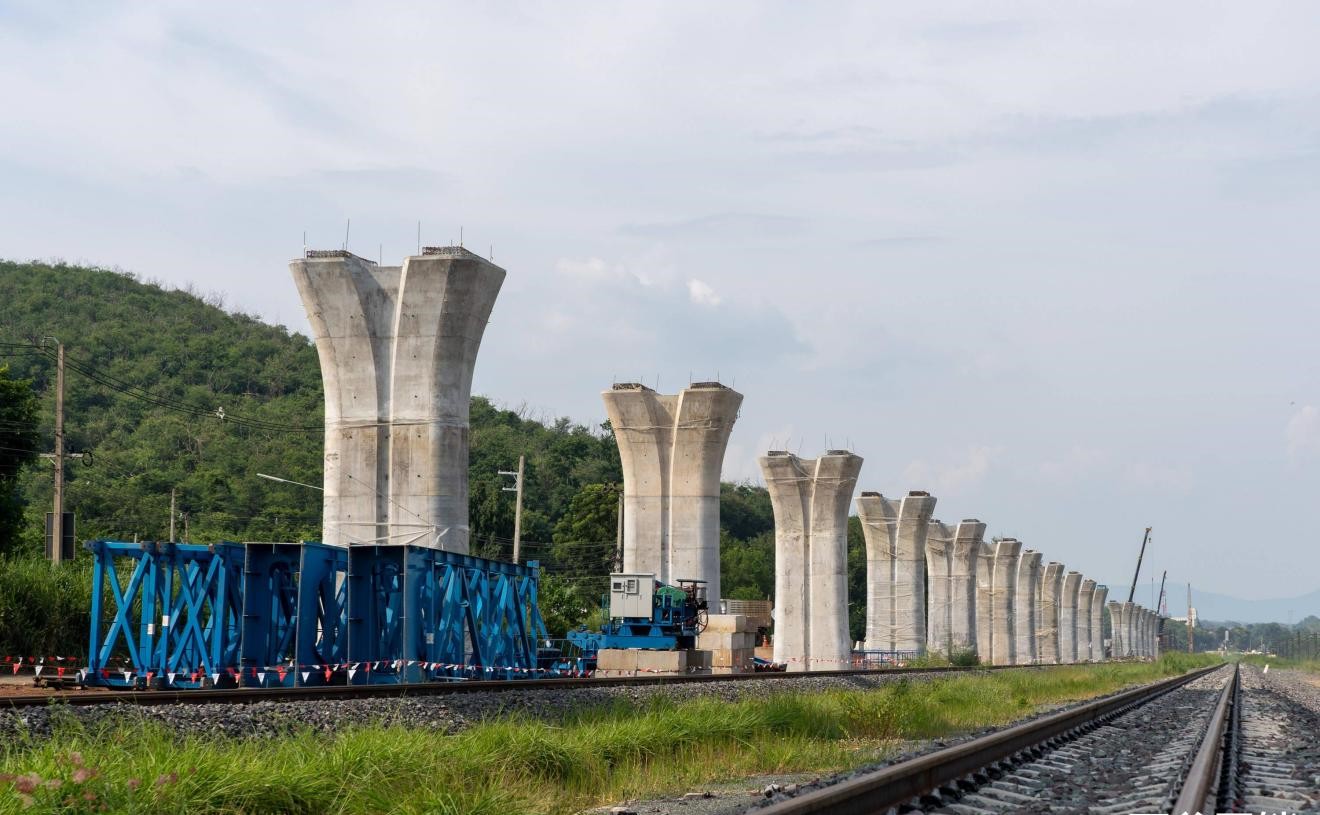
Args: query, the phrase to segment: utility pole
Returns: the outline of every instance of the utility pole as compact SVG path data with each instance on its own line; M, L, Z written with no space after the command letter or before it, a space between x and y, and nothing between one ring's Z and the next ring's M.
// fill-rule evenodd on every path
M64 427L64 385L65 357L63 344L55 337L43 337L42 342L49 340L56 343L56 357L55 432L54 448L51 454L41 454L41 458L48 458L52 460L54 467L53 511L49 527L51 539L51 561L56 564L64 562L63 542L65 530L63 506L64 502L64 490L66 449ZM72 454L71 458L83 458L82 454Z
M63 563L63 506L65 441L64 434L64 377L65 361L63 344L57 340L57 360L56 393L54 468L55 477L54 488L54 500L52 524L52 561L56 564Z
M176 538L176 488L172 488L170 496L170 508L169 531L169 542L175 542Z
M521 519L523 500L523 490L525 466L525 455L519 455L517 471L498 471L498 475L513 476L515 480L513 487L502 487L503 491L516 491L515 525L514 530L512 562L516 564L520 562Z
M1146 527L1134 575L1130 589L1128 601L1130 603L1134 602L1135 591L1145 550L1150 537L1151 527Z

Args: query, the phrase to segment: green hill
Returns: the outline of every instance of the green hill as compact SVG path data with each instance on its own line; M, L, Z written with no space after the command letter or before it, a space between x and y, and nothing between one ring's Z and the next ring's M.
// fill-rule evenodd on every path
M66 450L88 454L67 468L66 509L78 515L77 538L164 539L168 534L171 489L176 492L178 535L194 542L317 539L320 533L320 492L257 478L260 471L309 484L320 484L322 456L322 389L317 355L309 338L225 309L217 298L164 288L121 272L72 266L0 261L0 361L14 378L31 379L41 402L41 450L53 448L54 364L51 352L17 345L55 336L66 345ZM513 499L496 471L514 468L519 454L528 456L523 530L525 556L545 564L552 606L588 606L613 562L619 459L609 425L591 429L564 418L545 425L476 397L472 403L471 516L475 554L509 557L514 519ZM773 592L773 521L764 489L724 485L725 595L759 599ZM25 468L18 482L27 522L17 540L0 540L0 553L34 557L40 550L43 518L51 503L50 462L39 461Z

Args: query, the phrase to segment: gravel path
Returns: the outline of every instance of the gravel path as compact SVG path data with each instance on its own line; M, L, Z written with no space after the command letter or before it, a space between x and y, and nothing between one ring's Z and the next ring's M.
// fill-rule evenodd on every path
M382 723L456 733L486 718L515 713L550 721L560 720L578 710L615 705L640 705L657 698L682 700L706 697L730 701L789 692L816 692L832 689L868 689L899 681L923 681L950 676L946 673L912 674L890 675L764 679L669 685L491 691L405 698L267 702L244 704L181 704L144 707L117 705L0 710L0 739L22 734L43 738L51 733L52 717L70 719L93 727L104 723L141 720L161 722L183 733L263 738L284 735L301 730L332 732L349 726Z

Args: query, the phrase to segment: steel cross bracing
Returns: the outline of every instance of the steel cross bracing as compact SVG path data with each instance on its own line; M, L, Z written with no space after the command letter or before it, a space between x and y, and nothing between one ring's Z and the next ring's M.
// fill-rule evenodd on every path
M538 608L539 569L535 562L519 565L417 546L330 547L316 543L224 543L208 546L172 543L95 541L86 544L95 557L90 642L85 684L114 687L195 688L208 686L285 687L343 684L386 684L465 679L514 679L538 676L537 643L547 635Z

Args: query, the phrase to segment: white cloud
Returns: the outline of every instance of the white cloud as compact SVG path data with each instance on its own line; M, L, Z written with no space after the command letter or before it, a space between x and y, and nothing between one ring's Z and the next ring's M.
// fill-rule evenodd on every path
M1002 447L988 445L973 445L967 449L965 455L956 460L933 463L926 459L918 459L909 463L904 472L905 489L923 489L931 491L938 497L943 494L956 494L982 482L990 472L993 461L1004 451Z
M722 300L710 285L698 279L690 279L687 283L689 298L694 304L710 307L718 306Z
M1306 405L1296 412L1289 420L1285 429L1287 452L1290 458L1301 458L1320 451L1320 412L1313 405Z

